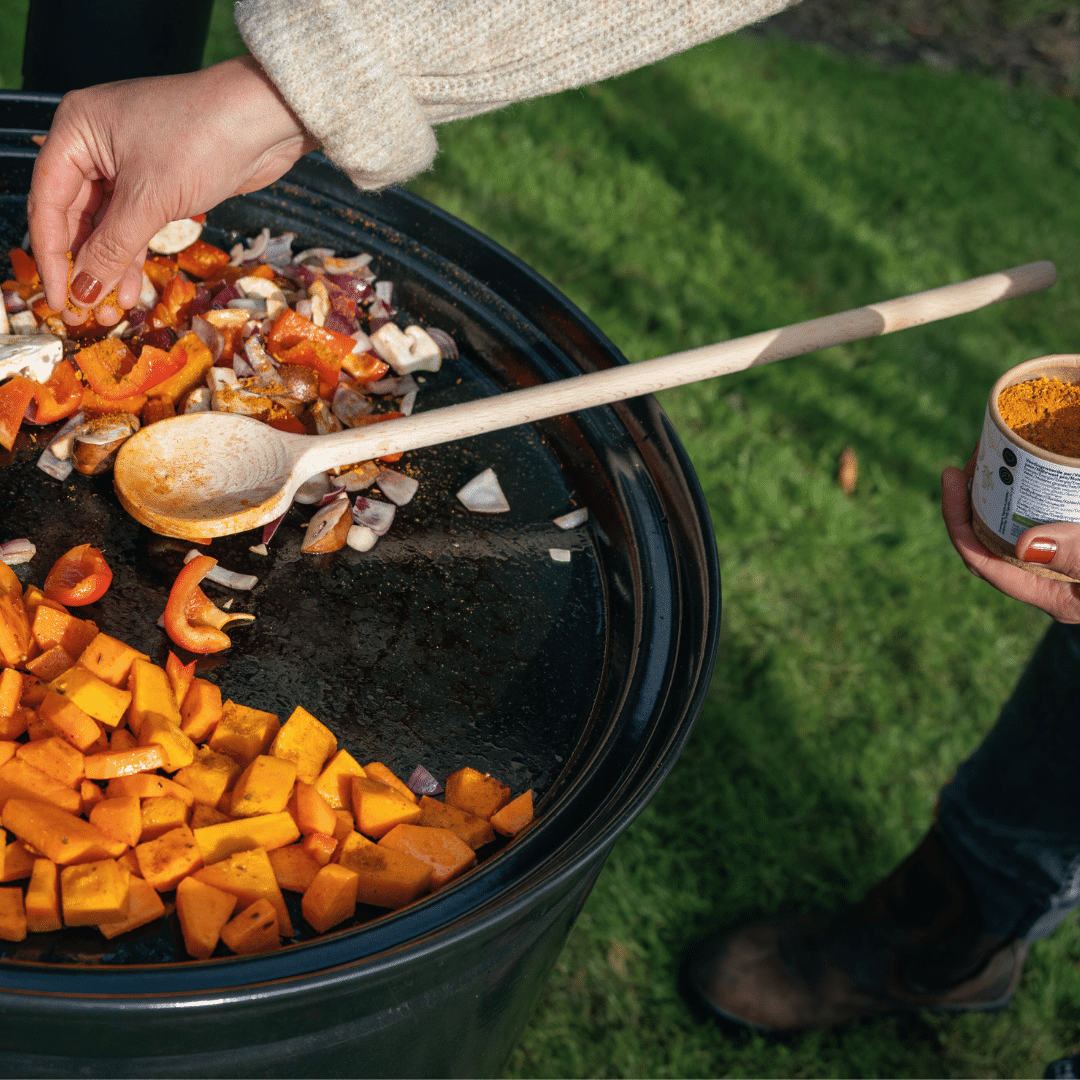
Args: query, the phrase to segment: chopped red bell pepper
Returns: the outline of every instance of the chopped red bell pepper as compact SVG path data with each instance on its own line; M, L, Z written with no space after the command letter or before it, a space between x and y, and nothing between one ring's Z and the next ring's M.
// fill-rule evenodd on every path
M382 378L389 369L389 365L371 352L351 353L342 363L342 369L353 378L361 382L373 382Z
M9 255L16 281L24 285L31 285L40 284L40 279L35 260L27 252L20 248L16 248L9 251Z
M28 407L34 397L39 384L16 374L0 386L0 446L9 451L12 449Z
M269 417L265 422L268 426L287 433L308 434L307 430L302 422L296 417L290 413L286 412L282 415Z
M319 395L327 399L331 398L339 380L342 360L339 354L321 342L316 341L302 340L291 346L272 353L280 363L307 367L314 370L319 376Z
M86 543L71 549L57 561L47 575L43 590L46 597L69 607L89 604L99 599L109 588L113 575L100 550Z
M160 295L171 278L176 275L177 265L175 260L162 256L151 256L144 263L143 270Z
M166 672L173 690L177 705L181 706L189 688L194 679L196 661L192 661L185 666L174 653L170 650L166 664Z
M227 613L216 607L200 588L200 583L217 562L213 557L201 555L190 560L181 570L172 587L164 614L165 629L172 641L180 647L194 653L205 654L222 651L231 646L231 641L221 628L229 622L237 620L251 620L253 616L240 613Z
M200 279L206 279L230 262L230 255L221 249L202 240L197 240L177 254L176 262L179 269Z
M137 362L125 343L115 338L105 338L75 353L75 359L93 391L106 401L118 401L138 395L166 380L186 365L186 354L169 352L144 344Z
M195 298L195 284L176 274L166 285L161 295L161 304L169 314L171 326L175 327L189 318L189 309Z
M46 383L37 385L34 396L36 407L34 423L43 425L52 423L72 415L79 407L85 390L69 360L64 360L59 363Z
M356 346L356 341L352 337L317 326L311 321L298 314L292 308L288 308L274 321L267 339L267 350L277 357L279 350L284 351L302 341L308 341L321 344L339 356L339 362L351 353Z

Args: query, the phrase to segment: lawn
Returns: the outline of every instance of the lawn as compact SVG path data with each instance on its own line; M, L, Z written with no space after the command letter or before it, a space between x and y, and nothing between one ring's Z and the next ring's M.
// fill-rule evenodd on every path
M929 825L936 791L987 729L1047 622L965 574L939 523L940 469L965 460L976 439L989 386L1005 367L1040 354L1071 351L1079 340L1080 120L1075 103L969 74L877 67L782 39L735 36L623 78L442 127L437 165L410 186L512 249L566 292L634 360L662 354L1043 258L1056 260L1061 278L1054 290L939 324L663 394L662 402L690 452L710 507L722 564L725 623L715 678L690 747L650 806L617 843L507 1070L510 1076L1032 1076L1051 1058L1078 1050L1080 934L1074 917L1034 950L1017 998L1000 1014L890 1019L779 1041L733 1036L693 1020L674 988L679 958L696 936L767 913L836 905L856 898L909 851ZM859 455L859 489L848 499L835 481L837 457L847 444ZM0 51L0 77L17 86L18 58ZM26 4L0 0L0 16Z

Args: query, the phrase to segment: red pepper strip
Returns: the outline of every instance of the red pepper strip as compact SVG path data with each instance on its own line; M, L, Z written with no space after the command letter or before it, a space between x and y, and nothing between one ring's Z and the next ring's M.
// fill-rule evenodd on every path
M170 650L166 664L166 670L178 706L182 705L194 677L196 661L192 661L185 666L174 653Z
M29 285L40 284L40 279L35 260L21 248L16 248L9 251L9 256L16 279L20 284Z
M286 350L302 341L308 341L321 344L337 354L339 368L341 359L349 355L356 346L356 341L352 337L317 326L311 321L298 314L292 308L287 308L275 321L267 338L267 349L275 356L278 350Z
M38 385L35 391L36 412L32 422L41 425L49 424L70 416L78 409L82 399L84 388L70 362L64 359L56 368L46 383Z
M222 267L230 263L230 255L223 250L202 240L197 240L176 255L178 268L193 276L202 279L210 277Z
M28 407L40 385L17 374L0 386L0 445L9 451L12 449Z
M231 646L231 640L220 628L231 621L254 619L252 615L226 613L214 605L199 587L201 581L217 562L213 557L201 555L188 562L180 572L171 589L164 615L165 628L171 640L180 647L195 653L204 654L222 651Z
M46 597L70 607L89 604L99 599L109 588L113 575L100 550L85 543L71 549L56 562L47 576L43 590Z
M186 362L186 355L172 354L152 346L144 345L137 362L125 344L113 338L106 338L76 353L75 359L94 392L106 401L115 401L136 396L164 381L183 368Z

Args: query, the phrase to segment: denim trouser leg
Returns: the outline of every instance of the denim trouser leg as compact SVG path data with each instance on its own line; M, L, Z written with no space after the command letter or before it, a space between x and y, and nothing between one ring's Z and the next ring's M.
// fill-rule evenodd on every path
M944 840L974 888L988 932L1006 938L1037 939L1049 933L1080 901L1080 627L1055 623L1044 637L995 725L975 753L960 766L953 782L943 789L937 819Z

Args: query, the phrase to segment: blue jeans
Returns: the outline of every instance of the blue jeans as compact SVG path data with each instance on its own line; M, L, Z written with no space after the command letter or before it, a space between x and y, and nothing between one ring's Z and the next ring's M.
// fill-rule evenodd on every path
M1035 940L1046 935L1080 902L1080 627L1055 623L1044 637L993 728L978 749L959 768L954 780L942 790L937 819L942 838L970 881L981 908L986 931L1002 938Z

